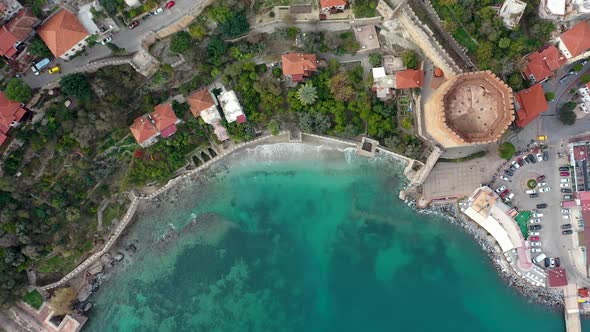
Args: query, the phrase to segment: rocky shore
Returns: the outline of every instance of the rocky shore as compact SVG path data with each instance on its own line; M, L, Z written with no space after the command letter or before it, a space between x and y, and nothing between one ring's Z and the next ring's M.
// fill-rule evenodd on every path
M553 288L547 288L534 286L522 278L518 276L510 266L503 253L493 237L489 235L486 231L474 222L470 220L460 213L456 204L450 204L446 205L440 205L421 210L415 210L419 213L440 215L453 224L459 227L472 236L487 254L499 274L506 283L515 289L522 295L535 302L545 305L555 311L564 311L564 303L563 294L561 290ZM410 205L415 206L414 202L410 202Z

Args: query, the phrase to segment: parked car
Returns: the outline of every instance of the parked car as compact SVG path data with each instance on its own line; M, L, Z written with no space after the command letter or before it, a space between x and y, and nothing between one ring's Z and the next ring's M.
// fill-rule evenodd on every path
M537 224L541 223L541 219L539 218L532 218L534 219L530 219L529 222L531 224Z
M528 189L524 192L527 194L533 194L538 192L534 189Z
M569 77L569 75L567 75L563 76L562 79L561 77L559 81L562 85Z
M559 167L559 171L569 171L570 169L570 168L566 166L561 166L563 167Z
M510 177L513 176L514 173L508 169L505 169L504 172L504 174Z
M503 175L499 177L501 178L499 179L501 179L505 181L509 181L509 178Z
M112 41L112 37L110 36L107 37L101 41L102 46L103 45L107 45L106 44L111 42Z
M533 246L540 247L542 244L540 241L537 241L529 243L532 245L530 246Z
M546 269L547 268L550 266L550 259L547 257L546 256L543 260L543 265Z
M564 214L569 214L570 212L570 210L566 208L562 208L564 209L561 209L561 213Z
M562 183L568 183L570 182L569 178L561 178L560 181Z
M569 183L560 183L560 187L563 188L569 188Z
M499 196L503 199L511 192L507 189L505 190L501 193L500 194Z
M533 231L534 232L529 232L529 235L532 236L539 236L540 234L539 232Z
M507 202L508 202L512 200L515 196L515 194L511 192L511 193L503 199Z
M538 236L530 236L529 239L529 241L540 241L540 237Z
M532 193L534 194L530 194L529 197L532 198L536 198L540 195L537 193Z
M513 160L515 161L511 161L513 162L511 163L514 168L516 169L520 168L520 166L516 160Z
M168 1L165 6L166 9L170 9L171 8L175 5L175 1Z
M565 230L567 229L571 229L572 227L572 225L570 224L564 224L560 226L560 228Z
M564 195L563 198L563 200L569 200L573 199L573 196L571 195Z
M537 247L535 248L531 248L531 252L534 253L541 253L542 251L542 249Z
M567 176L570 176L570 173L566 171L562 171L561 173L560 171L560 176L565 176L563 177Z
M562 230L562 235L570 235L574 232L571 230L564 230L563 232Z
M553 258L549 258L549 266L551 267L555 267L555 259Z
M569 214L562 214L562 219L570 220L571 218Z
M153 12L154 15L157 15L163 12L165 10L161 7L159 8L158 8L154 11Z
M525 164L525 163L522 158L518 157L520 158L517 158L517 162L519 166L524 166Z
M495 192L499 194L500 193L504 191L505 189L506 191L506 186L502 185L502 186L496 189Z
M540 193L549 192L551 188L549 187L543 187L539 189L539 191Z
M539 212L535 212L537 213L533 213L532 216L535 218L539 218L544 216L544 214Z
M560 190L562 194L563 193L572 193L572 190L568 188L565 188Z
M533 231L537 231L542 229L542 225L538 224L528 225L529 230ZM571 228L571 225L570 226Z
M548 185L546 181L542 181L544 182L540 182L539 181L538 186L543 187L547 186Z
M51 68L48 71L49 74L54 74L59 72L60 71L60 67L59 66L55 66Z
M536 207L538 209L542 209L547 208L547 204L545 203L540 203L542 204L537 204Z
M543 160L545 160L545 161L549 159L549 154L547 150L546 149L543 153Z
M133 29L139 25L139 21L134 21L130 23L128 27L130 28L128 29Z
M555 257L555 265L556 267L560 267L560 259L557 257Z
M512 172L515 172L517 168L513 165L510 165L509 168Z
M541 152L538 152L536 155L536 157L539 162L542 161L543 161L543 157Z
M539 176L536 178L537 182L541 182L547 178L543 175L542 175L540 176Z
M537 162L537 161L534 156L533 154L529 154L528 156L527 154L527 157L532 164L533 162L533 164Z

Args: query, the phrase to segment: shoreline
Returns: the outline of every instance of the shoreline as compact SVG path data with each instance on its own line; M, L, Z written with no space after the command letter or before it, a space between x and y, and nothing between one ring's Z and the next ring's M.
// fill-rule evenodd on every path
M551 310L563 310L564 302L562 292L556 289L536 287L521 279L509 265L494 239L484 230L477 225L460 214L455 205L448 205L432 207L425 209L417 209L413 201L406 200L406 203L415 209L415 213L441 215L446 221L458 226L465 232L469 233L485 252L500 277L505 281L507 286L515 288L520 295L545 306ZM289 142L287 133L283 132L276 136L264 136L252 141L241 144L237 146L198 168L194 169L172 179L152 194L137 198L141 202L131 218L133 222L140 216L148 210L146 203L157 206L166 202L175 201L182 190L186 189L186 185L192 185L204 180L203 174L213 171L217 173L222 172L226 158L244 150L265 145L272 145ZM125 227L119 236L104 256L108 256L106 263L100 260L105 268L91 278L86 286L90 291L86 299L96 292L103 280L113 273L117 273L116 268L120 262L124 262L138 250L142 250L137 243L125 243L128 236L129 227ZM336 138L331 138L314 135L295 143L327 148L337 150L343 153L345 149L354 147L352 142L341 141ZM89 309L85 306L92 301L83 301L86 313ZM379 154L378 157L393 157L388 154ZM123 254L124 259L116 260L119 253ZM398 162L405 162L397 158L393 158ZM211 177L215 181L215 174ZM398 194L392 192L392 196Z

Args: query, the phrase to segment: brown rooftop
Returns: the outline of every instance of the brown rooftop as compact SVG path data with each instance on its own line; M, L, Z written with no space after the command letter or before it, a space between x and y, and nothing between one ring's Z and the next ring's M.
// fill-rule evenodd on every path
M460 74L453 77L441 85L434 95L428 100L425 111L427 119L427 131L445 147L490 143L498 140L514 119L512 99L512 90L508 86L489 71Z

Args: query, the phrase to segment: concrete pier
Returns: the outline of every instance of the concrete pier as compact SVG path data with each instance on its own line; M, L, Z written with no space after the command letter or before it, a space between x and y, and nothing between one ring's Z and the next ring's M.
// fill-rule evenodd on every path
M581 322L577 298L578 298L577 291L577 285L571 283L563 288L564 294L564 301L565 307L564 311L566 327L567 332L581 332Z

